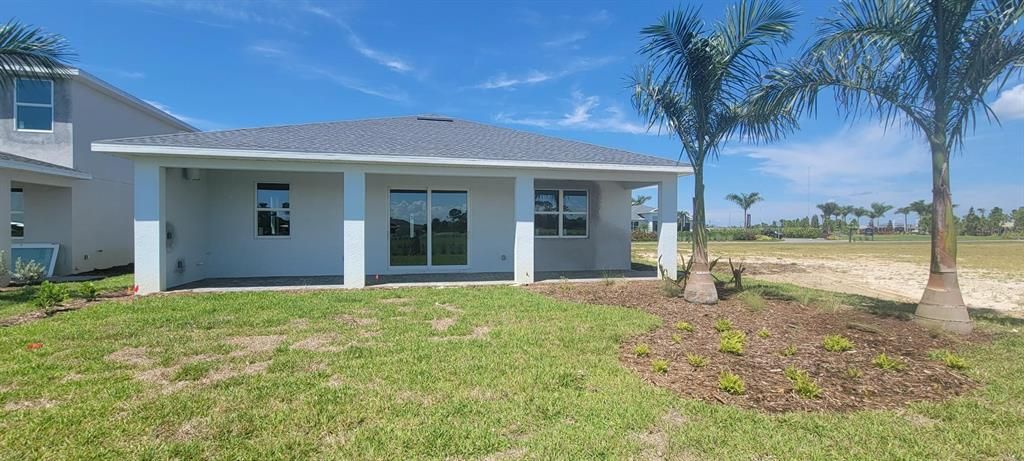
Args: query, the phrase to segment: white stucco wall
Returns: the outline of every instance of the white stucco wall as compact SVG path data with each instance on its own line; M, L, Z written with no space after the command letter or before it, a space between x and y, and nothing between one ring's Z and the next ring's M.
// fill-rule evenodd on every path
M70 273L72 264L69 249L72 241L73 223L71 217L71 188L20 182L14 181L11 187L22 187L24 195L24 212L25 234L23 239L12 239L12 243L56 243L60 245L55 273Z
M335 173L313 173L205 170L201 174L207 188L205 198L206 245L203 262L206 277L289 276L338 275L343 272L343 203L342 199L343 175ZM258 238L255 231L255 187L257 182L290 183L291 236L278 238ZM168 205L176 198L169 195ZM178 241L178 245L194 243Z
M366 255L367 275L427 272L513 272L514 223L513 216L513 178L494 178L368 174L367 179L367 194ZM396 188L422 189L428 187L439 190L468 190L469 265L463 269L438 266L427 269L420 267L403 267L389 268L389 189Z
M586 189L589 194L589 232L587 238L566 239L562 238L537 238L535 242L535 271L618 270L628 270L630 266L630 218L631 190L620 183L609 181L570 181L543 179L537 179L535 183L536 189Z
M199 180L185 179L182 168L167 168L165 172L165 192L168 198L165 202L166 231L171 237L169 242L165 242L165 255L164 264L166 268L166 278L168 286L175 286L205 278L209 247L208 222L208 191L210 182L207 174L201 170L198 174Z
M131 160L91 151L91 143L95 140L180 132L182 128L110 96L76 79L71 82L73 137L73 167L92 175L93 179L75 181L72 193L72 219L75 224L70 251L73 273L127 264L133 260L132 250L133 172Z

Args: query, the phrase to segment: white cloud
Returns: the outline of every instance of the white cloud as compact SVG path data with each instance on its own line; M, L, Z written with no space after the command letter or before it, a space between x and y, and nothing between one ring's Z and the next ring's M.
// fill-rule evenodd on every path
M531 116L525 116L521 117L514 114L500 113L494 117L495 121L508 124L515 124L550 129L555 128L636 134L648 134L645 126L627 118L624 111L617 107L611 106L601 109L600 98L594 95L588 96L579 91L572 91L570 102L570 110L559 117Z
M334 14L327 10L316 6L309 5L305 5L302 9L307 12L325 19L334 23L346 32L350 47L357 52L367 58L396 72L405 73L414 70L414 67L406 61L387 53L371 47L343 20Z
M407 93L393 86L377 86L368 84L360 80L327 67L303 62L296 58L293 53L289 53L287 44L264 42L251 45L246 49L251 53L258 55L267 59L283 69L300 77L310 79L323 79L348 89L369 95L397 102L405 102L409 99Z
M589 14L583 17L583 21L596 24L606 24L612 22L612 16L607 10L603 9Z
M995 101L990 106L999 118L1006 120L1015 119L1024 119L1024 84L1018 84L1012 88L1003 91Z
M878 125L864 125L844 129L835 135L806 142L799 142L762 146L749 146L726 149L723 153L727 155L742 155L759 161L755 171L785 179L797 190L803 190L809 186L816 190L825 186L841 188L848 197L870 191L891 189L891 182L902 177L928 171L928 152L923 142L897 127L886 129Z
M577 73L592 70L607 65L617 59L613 57L602 57L598 58L580 58L573 61L563 68L557 71L544 71L532 70L518 77L511 77L504 73L498 74L475 86L480 89L513 89L519 86L530 85L561 78Z
M570 47L577 48L576 44L581 41L587 38L588 34L585 32L580 31L563 35L547 41L542 44L545 47L553 48Z
M220 123L201 118L185 115L178 112L174 111L168 106L157 101L151 100L142 100L146 103L178 119L203 130L216 130L228 128L228 127Z
M288 8L275 8L271 11L269 7L282 6L278 4L249 0L136 0L141 4L164 9L176 9L192 14L198 14L216 17L230 22L241 23L249 23L274 26L292 30L297 30L292 21L293 13L289 14ZM214 26L223 27L223 25L215 24L209 24Z

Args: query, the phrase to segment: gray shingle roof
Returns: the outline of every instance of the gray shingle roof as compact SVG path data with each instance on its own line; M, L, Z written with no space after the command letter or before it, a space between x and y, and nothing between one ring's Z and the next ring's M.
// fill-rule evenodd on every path
M77 175L84 175L85 173L79 170L60 165L55 164L21 156L5 152L0 152L0 161L7 161L21 163L26 165L58 170Z
M346 154L429 157L474 160L519 161L685 167L674 160L468 121L437 116L406 116L401 117L242 129L149 136L101 141L96 143L156 147L173 147L328 154Z

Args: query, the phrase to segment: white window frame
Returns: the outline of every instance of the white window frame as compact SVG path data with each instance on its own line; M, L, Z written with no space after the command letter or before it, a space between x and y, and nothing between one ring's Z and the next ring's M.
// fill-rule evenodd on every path
M14 79L14 96L13 100L14 108L14 113L13 122L15 131L22 132L47 133L53 133L55 113L54 106L54 90L55 84L53 80L47 79L19 78ZM44 82L48 82L50 86L50 104L26 103L18 102L17 89L20 80L28 80ZM29 129L19 129L18 124L20 106L33 107L40 107L49 108L51 113L49 130Z
M58 259L58 253L61 245L53 243L13 243L11 246L12 250L8 264L12 265L12 272L13 270L13 266L16 262L16 258L13 257L13 249L20 249L24 248L28 249L43 248L53 250L48 264L45 268L46 272L46 277L52 277L54 273L56 264Z
M441 272L456 272L471 269L471 229L470 220L473 219L470 211L472 207L470 190L465 187L447 187L441 186L437 187L419 186L389 186L385 203L388 226L387 231L387 267L389 272L399 273L404 272L413 272L427 270ZM416 191L426 191L427 199L426 207L427 213L427 265L402 265L396 266L391 264L390 239L390 222L391 218L390 195L393 190ZM466 265L433 265L432 246L433 242L432 229L432 220L430 216L432 208L432 194L435 190L447 192L464 192L466 196L467 234Z
M260 180L253 183L254 212L253 219L254 228L253 229L255 239L277 240L284 239L290 239L293 233L291 217L295 216L290 213L293 212L291 196L291 183L284 181L273 181L269 180L265 181ZM259 235L259 220L258 216L260 211L271 211L280 212L284 211L289 212L289 235ZM288 200L289 208L277 207L260 208L259 204L258 193L260 184L282 184L288 186Z
M12 235L10 239L17 240L23 240L25 237L24 219L25 211L23 207L22 210L14 210L12 207L11 212L10 220L12 224L15 222L14 216L19 214L21 219L19 221L23 224L22 232L22 236L17 237ZM16 190L20 190L22 194L22 206L24 207L24 187L10 187L10 193L13 194Z
M534 193L535 201L537 191L556 191L558 195L558 209L555 211L537 211L535 206L534 215L542 214L545 215L557 215L558 231L558 235L537 235L535 226L534 233L534 237L540 239L585 239L589 238L590 212L591 203L590 194L588 189L581 189L567 188L565 189L540 187L542 188L535 188ZM582 192L586 194L587 202L587 210L583 212L564 212L564 196L565 192ZM584 235L564 235L564 228L563 219L564 215L586 215L586 229Z

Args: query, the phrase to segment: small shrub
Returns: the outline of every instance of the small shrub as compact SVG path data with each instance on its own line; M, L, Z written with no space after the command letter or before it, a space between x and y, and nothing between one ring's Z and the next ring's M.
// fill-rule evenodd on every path
M790 357L796 354L797 352L797 348L793 345L789 345L779 353L785 357Z
M635 346L634 350L634 354L638 357L646 357L650 355L650 347L648 344L642 343Z
M692 332L694 331L694 327L689 323L684 321L679 321L674 325L677 330L685 332Z
M720 389L730 394L737 395L741 395L745 393L745 385L742 379L737 375L727 371L725 371L720 375L719 384Z
M758 312L762 310L766 307L766 301L758 292L752 291L745 291L740 293L738 297L748 308L750 310L754 312Z
M678 334L673 334L672 336L672 340L676 343L678 344L682 342L682 336Z
M889 371L899 371L905 369L905 364L897 359L888 356L884 353L880 353L872 362L878 368Z
M694 354L687 354L687 360L688 364L695 368L702 368L706 366L708 362L707 358L700 355Z
M820 387L812 380L807 372L791 366L785 369L784 374L793 384L794 391L800 396L806 398L818 398L821 393Z
M33 284L42 281L46 274L46 268L36 261L32 260L25 261L20 258L18 258L15 263L15 271L12 277L21 284Z
M772 335L771 334L766 328L762 328L756 333L758 337L763 338L768 338Z
M853 343L848 339L841 335L829 335L824 338L823 345L825 350L831 352L842 352L852 350L854 347Z
M615 284L615 280L612 278L611 274L606 272L605 274L604 272L602 283L606 286L612 286Z
M92 301L98 298L99 294L99 290L95 284L91 282L85 282L79 287L78 292L78 296L89 301Z
M652 365L652 371L659 373L667 373L669 369L669 364L668 360L662 359L655 359L651 361Z
M69 295L67 289L62 285L52 283L48 281L44 281L37 290L33 298L34 305L46 309L51 308L60 304L67 300Z
M742 331L734 330L730 330L721 334L719 351L736 355L742 355L744 347L746 336Z
M961 357L949 350L942 350L933 352L932 357L940 361L948 367L957 370L963 370L968 368L966 361Z
M862 377L863 373L860 369L851 367L846 370L846 376L851 379L858 379Z
M661 291L664 296L672 298L680 297L683 293L683 289L676 281L666 277L662 279L661 284Z
M733 329L733 325L731 321L727 319L721 319L716 321L714 325L714 329L720 333L728 331Z

